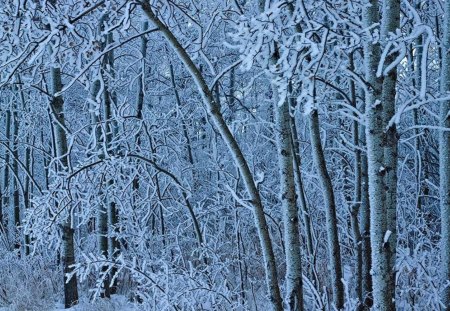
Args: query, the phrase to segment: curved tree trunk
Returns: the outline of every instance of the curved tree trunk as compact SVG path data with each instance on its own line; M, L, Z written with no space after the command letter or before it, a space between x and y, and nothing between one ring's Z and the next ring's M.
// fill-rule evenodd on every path
M333 187L331 181L326 165L323 149L321 144L320 133L319 118L317 109L314 109L310 115L309 126L311 141L312 153L322 190L326 212L326 224L330 265L331 271L333 299L337 310L343 309L344 305L344 289L342 281L341 283L342 276L341 257L337 223L336 206Z
M207 109L208 114L224 140L243 179L247 191L250 196L250 204L252 205L256 227L259 237L264 260L269 297L271 304L273 310L283 310L282 301L278 281L275 257L269 232L259 192L254 181L249 167L236 140L227 125L220 110L220 106L215 100L212 93L203 76L190 57L170 30L154 13L150 4L146 1L141 1L140 4L144 12L160 31L182 61L196 83Z

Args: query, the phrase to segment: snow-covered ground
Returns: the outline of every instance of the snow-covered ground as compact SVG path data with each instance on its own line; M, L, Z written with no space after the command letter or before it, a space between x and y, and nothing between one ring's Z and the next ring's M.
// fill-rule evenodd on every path
M143 309L139 307L135 304L129 302L125 296L121 295L114 295L109 299L98 299L90 303L87 299L82 299L79 304L69 309L65 309L63 304L55 304L54 308L47 310L41 310L44 311L138 311ZM20 311L35 310L32 308L25 310L17 310L16 308L4 307L0 307L0 311Z
M75 311L104 311L135 311L142 310L135 305L129 302L125 296L119 295L114 295L109 299L98 299L93 302L82 301L77 305L69 309L64 309L64 305L57 305L53 311L68 311L66 310Z

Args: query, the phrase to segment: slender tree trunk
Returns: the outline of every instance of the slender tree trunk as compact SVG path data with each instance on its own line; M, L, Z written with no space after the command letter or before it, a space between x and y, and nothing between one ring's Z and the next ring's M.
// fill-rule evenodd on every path
M386 174L385 173L386 185L386 206L387 230L383 239L384 247L386 249L388 258L388 287L387 289L389 297L388 306L389 310L393 310L396 306L395 302L396 260L397 232L397 173L398 151L398 136L395 124L388 125L395 114L397 71L396 67L388 72L383 81L382 97L384 126L385 134L384 159ZM390 32L394 33L400 26L400 0L391 0L383 2L383 18L381 34L382 42L387 39ZM398 53L392 53L386 59L386 64L391 64L395 59Z
M418 211L422 211L422 177L422 172L420 171L422 166L421 161L421 154L420 149L421 149L419 129L415 127L414 132L415 137L414 142L414 150L416 154L414 155L415 163L415 171L417 187L417 198L416 207ZM421 89L422 64L423 46L423 40L422 35L415 40L415 57L412 59L415 76L412 81L413 83L413 87L416 88ZM414 126L419 126L419 108L413 110L413 122ZM416 5L416 9L420 9L420 5Z
M19 157L18 143L19 127L19 118L17 110L19 109L17 103L13 104L12 121L13 124L11 136L12 140L12 160L11 167L14 177L12 181L13 198L12 211L11 213L12 217L10 224L11 241L14 241L14 248L20 251L20 235L19 231L20 221L20 201L19 178L19 169L18 165Z
M216 102L203 76L190 57L170 30L154 13L148 1L141 1L140 4L144 12L160 31L182 61L194 80L201 94L209 115L224 140L243 179L245 186L250 197L250 203L253 208L255 223L258 233L263 254L264 260L269 297L271 304L273 310L280 311L283 309L281 296L278 284L278 280L275 257L269 232L259 192L254 181L249 167L238 144L227 125L220 110L220 106Z
M363 310L369 310L373 304L373 293L371 269L372 256L370 234L370 207L368 185L368 162L366 153L361 153L361 195L360 218L361 225L360 225L362 244L362 278ZM360 126L361 139L361 146L367 147L366 146L365 126Z
M291 117L291 129L292 141L294 157L294 171L295 173L297 193L299 200L300 211L303 219L303 223L305 230L305 235L307 249L308 261L311 268L314 265L313 260L314 255L313 244L313 239L311 218L309 210L308 203L306 198L301 169L300 143L298 135L295 117ZM310 274L313 275L312 270Z
M342 276L341 257L337 223L336 206L333 187L331 181L326 165L324 153L321 142L320 135L319 117L317 109L315 109L310 113L309 125L312 153L315 165L318 173L319 181L321 185L326 211L326 224L327 234L332 285L333 298L336 309L343 309L344 305L344 289L342 281L341 283Z
M141 46L140 50L142 58L141 60L140 71L139 77L137 81L137 87L138 91L136 103L136 118L140 121L138 122L143 122L143 111L145 95L145 86L144 86L146 66L145 65L147 54L148 37L142 35L141 40ZM139 195L139 175L137 174L133 180L133 190L135 193L135 199L137 199ZM138 132L135 137L135 146L136 152L140 152L142 140L140 133ZM148 30L148 21L142 22L141 31L145 31Z
M189 135L188 130L184 116L181 116L182 129L183 135L186 140L186 147L187 157L189 162L194 169L194 161L192 149L191 145L191 141ZM176 101L178 111L181 115L181 101L176 85L174 72L172 64L170 62L169 67L171 79L171 83ZM194 183L195 185L195 174L193 174Z
M1 217L1 224L5 226L2 228L7 228L6 219L4 213L8 210L9 204L9 169L10 155L9 150L5 150L5 156L4 160L5 164L2 171L1 188L1 207L2 207L0 215ZM5 112L5 131L6 145L11 141L11 110L7 109Z
M288 310L303 311L302 269L298 212L296 202L295 183L293 165L293 154L290 119L289 104L286 100L281 106L279 103L278 89L276 85L272 86L274 97L275 123L280 181L280 193L283 212L284 234L286 257L286 302Z
M441 300L447 310L450 310L450 245L450 113L450 101L442 101L440 105L440 126L441 128L439 137L440 181L440 197L441 219L441 236L442 278L443 284L447 283L446 288L442 292ZM450 0L445 0L445 6L444 29L442 63L441 90L442 95L447 97L450 90Z
M354 184L355 186L353 200L354 202L350 208L351 219L351 223L355 245L356 253L356 288L355 286L356 292L359 302L358 308L361 309L361 305L363 304L363 285L362 287L363 279L362 268L363 264L362 259L362 239L359 220L358 219L358 215L361 207L362 195L362 159L359 141L359 126L358 121L354 120L352 123L352 128L353 144L355 147L354 154L355 158L354 163ZM356 89L353 79L349 79L349 93L352 104L354 108L357 108ZM352 52L349 56L349 69L353 71L354 69L354 55Z
M68 308L78 303L77 277L75 273L70 279L67 278L67 274L71 274L74 268L72 267L75 263L74 234L74 230L71 226L70 212L68 218L63 222L62 229L62 258L64 277L64 285L65 307ZM69 166L67 153L68 151L67 139L64 127L65 126L64 107L64 102L63 97L60 95L53 97L50 103L52 111L54 114L53 126L55 135L55 143L56 155L59 162L58 169L65 172ZM61 72L59 67L51 67L51 90L52 94L56 94L62 90Z
M23 195L24 207L25 210L29 209L31 204L31 190L30 192L31 183L28 174L25 175L24 184L24 191ZM31 147L27 147L25 151L25 166L29 173L33 175L32 162L32 155L33 157L32 149ZM29 247L30 241L29 235L27 234L26 234L24 239L25 241L25 245L24 249L25 251L25 255L29 255L30 251ZM27 138L28 143L34 144L34 137L30 142L29 135Z
M395 310L395 267L396 245L396 208L397 174L397 135L395 125L390 126L386 132L386 127L395 112L395 97L396 69L391 70L383 77L377 77L377 68L380 61L380 45L371 43L369 38L365 43L365 56L366 80L371 87L366 96L366 105L367 125L366 132L368 153L369 183L369 193L371 212L371 225L372 267L374 306L377 310ZM381 23L381 43L385 45L390 32L394 32L399 27L400 7L400 0L391 0L383 2L383 17ZM371 1L371 5L365 7L364 16L365 28L379 22L378 1ZM389 65L395 58L396 54L389 54L384 62Z

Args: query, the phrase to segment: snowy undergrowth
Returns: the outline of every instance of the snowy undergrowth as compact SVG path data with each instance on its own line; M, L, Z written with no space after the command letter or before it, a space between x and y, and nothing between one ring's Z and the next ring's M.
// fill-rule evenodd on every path
M25 310L34 311L50 310L55 301L58 301L62 294L61 292L60 279L61 272L57 266L51 265L40 256L32 257L31 256L24 259L18 258L16 253L8 251L6 252L2 251L0 257L0 307L10 311L21 311Z
M91 301L84 297L81 299L79 304L71 308L67 309L61 304L56 305L52 311L114 311L132 311L145 310L144 308L132 303L130 303L126 297L122 295L114 295L109 299L96 299L95 301Z

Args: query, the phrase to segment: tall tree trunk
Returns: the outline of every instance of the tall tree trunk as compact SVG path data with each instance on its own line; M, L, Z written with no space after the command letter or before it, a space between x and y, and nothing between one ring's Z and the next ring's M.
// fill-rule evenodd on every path
M309 126L311 141L312 154L317 171L322 190L326 212L326 224L331 275L332 283L332 288L334 304L337 310L343 309L344 305L344 289L342 281L341 283L342 276L341 257L337 223L336 206L333 187L326 165L324 153L321 142L320 133L319 118L317 109L315 109L310 113Z
M442 292L441 300L447 310L450 310L450 251L450 162L450 101L442 101L440 107L440 133L439 137L440 181L440 197L441 219L441 238L442 276L443 284L447 283L447 287ZM450 0L445 0L444 32L442 62L441 93L446 97L450 91Z
M417 198L416 207L418 211L422 211L422 205L423 201L422 196L422 174L421 169L422 165L421 160L422 160L420 151L421 147L420 141L419 128L415 128L414 131L415 138L414 141L414 150L416 154L414 155L415 163L414 162L417 188ZM422 67L423 45L423 39L420 35L415 41L415 56L412 60L415 74L414 78L412 79L413 87L420 90L422 86L421 78L422 74ZM420 121L419 116L419 108L413 110L413 122L414 126L418 126ZM420 9L420 1L416 6L417 9Z
M71 274L75 268L71 267L75 264L74 233L74 230L71 226L71 217L69 212L69 216L64 221L62 227L62 258L64 277L64 285L65 307L68 308L78 303L77 277L75 273L70 279L67 278L67 274ZM58 95L53 97L50 103L52 111L54 115L52 125L54 129L55 137L55 143L56 155L59 161L58 170L62 171L66 171L69 165L67 151L68 153L68 147L66 134L65 132L64 101L62 96ZM56 94L62 90L61 72L59 67L52 67L50 71L51 75L51 90L52 94Z
M371 212L370 218L371 224L372 267L374 306L377 310L395 310L395 267L396 245L396 214L397 168L397 132L394 124L385 131L389 121L395 112L395 97L396 69L394 68L383 77L377 77L377 68L381 59L380 45L377 43L373 44L370 39L365 42L365 56L366 80L371 87L366 96L366 105L367 125L366 132L368 153L369 183L369 193ZM400 0L383 1L383 11L381 25L381 43L385 46L390 32L394 32L399 27L400 7ZM372 0L371 5L364 8L364 22L366 28L379 22L378 1ZM385 63L390 64L396 57L396 53L392 53L386 57Z
M0 212L0 219L1 223L4 227L2 228L7 228L5 213L6 210L6 216L9 205L9 196L10 192L9 183L9 170L10 154L6 147L5 152L5 156L4 160L5 164L2 171L1 188L1 206L2 208ZM6 140L5 144L9 144L11 137L11 111L8 107L5 112L5 136Z
M143 113L145 94L145 88L144 84L146 75L145 76L146 67L145 65L147 54L148 39L145 35L141 37L141 45L140 50L142 58L140 61L140 72L139 77L137 81L137 88L138 92L136 102L136 117L139 122L143 122ZM133 190L135 193L135 199L137 199L139 194L139 175L137 174L133 180ZM135 150L139 154L142 141L139 131L135 136ZM141 31L145 31L148 30L148 21L142 22Z
M361 207L362 195L362 159L359 138L359 123L355 119L352 123L351 127L353 139L353 145L355 146L354 153L355 158L354 163L354 183L355 187L354 191L353 202L354 202L350 208L351 219L351 223L356 252L356 284L355 288L359 303L358 309L361 309L361 305L363 304L363 276L362 268L363 264L362 249L362 238L359 220L358 219L358 215ZM349 93L352 104L354 108L357 108L356 88L353 79L349 79ZM349 69L353 71L354 69L354 56L353 52L349 56Z
M29 209L31 204L31 195L32 191L29 189L33 187L32 186L31 181L28 175L28 174L25 175L24 184L24 191L23 195L24 207L25 210ZM33 169L32 158L33 156L32 147L27 147L25 151L25 167L28 172L33 176ZM29 248L30 240L29 236L30 235L26 234L24 239L25 241L25 245L24 249L25 251L25 255L29 255L30 251L30 246ZM34 137L30 140L29 134L27 137L27 142L33 145L35 140Z
M362 193L360 213L361 222L362 252L362 278L363 276L362 285L364 306L363 310L369 310L373 304L373 286L371 270L372 262L372 255L370 235L370 206L368 184L368 163L367 156L365 153L361 158ZM365 133L364 128L363 127L361 133Z
M12 211L11 213L12 217L10 224L11 241L14 241L14 247L16 250L20 250L20 235L19 231L20 221L20 202L19 179L19 169L18 165L19 157L18 143L19 127L19 117L17 111L19 108L16 102L11 109L13 109L12 116L12 123L13 123L11 136L12 142L12 160L11 167L14 177L12 181L13 198Z
M302 163L300 153L300 143L297 131L296 118L292 116L291 121L291 130L294 159L294 169L296 181L296 185L297 193L299 200L300 211L303 219L303 223L305 230L305 236L307 251L308 263L311 268L310 271L314 265L313 259L314 255L313 244L313 239L311 218L305 192L301 170ZM313 275L312 270L310 274Z
M227 125L220 110L220 106L216 102L209 87L200 71L177 39L170 30L154 13L150 3L144 0L140 4L144 12L160 31L182 61L194 80L201 94L209 115L224 140L243 179L247 191L250 196L250 204L252 205L256 227L259 237L264 260L266 276L266 280L268 288L269 298L273 310L280 311L283 309L281 296L278 284L278 280L275 257L264 211L259 192L255 184L252 174L248 165L236 140Z
M293 165L293 153L291 132L290 119L290 106L286 100L281 106L279 103L278 87L275 85L272 86L274 97L275 123L280 181L280 192L283 213L284 235L284 239L286 255L286 302L288 310L303 311L302 267L300 242L298 210L296 203L295 183Z
M363 310L369 310L373 304L373 291L371 269L372 256L370 234L370 207L368 185L368 161L366 153L361 153L361 194L360 217L361 226L360 224L362 244L362 278ZM361 125L359 132L363 133L360 137L360 145L366 147L366 143L365 126Z
M398 136L395 124L389 125L391 120L395 114L397 68L395 67L387 73L383 81L383 87L381 100L383 107L383 114L385 135L384 156L384 167L386 171L385 177L387 230L383 239L383 247L386 249L388 258L388 288L389 310L395 309L396 254L397 240L397 173L398 151ZM400 26L400 0L383 1L383 17L381 33L381 38L384 47L390 33L394 33ZM385 63L389 64L395 61L398 53L392 53L386 57Z

